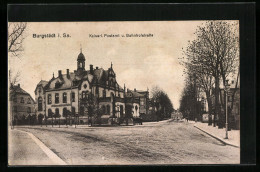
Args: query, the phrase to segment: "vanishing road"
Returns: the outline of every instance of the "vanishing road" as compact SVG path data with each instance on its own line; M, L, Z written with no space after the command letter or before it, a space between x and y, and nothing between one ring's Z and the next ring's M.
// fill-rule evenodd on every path
M240 149L231 146L225 145L197 129L192 124L184 122L164 121L159 122L144 123L144 125L132 126L89 127L85 126L78 126L78 128L61 126L61 128L48 126L38 126L16 127L19 130L30 132L42 142L60 158L69 165L105 165L152 164L222 164L239 163L240 159ZM16 145L18 146L33 147L35 150L35 145L30 145L29 141L26 145ZM12 158L15 155L10 152ZM23 156L22 151L19 156Z

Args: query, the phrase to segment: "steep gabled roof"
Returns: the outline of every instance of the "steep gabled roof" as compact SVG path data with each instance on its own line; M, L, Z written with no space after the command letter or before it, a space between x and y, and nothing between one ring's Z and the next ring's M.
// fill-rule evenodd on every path
M31 98L34 103L35 103L34 99L32 98L30 94L21 88L19 84L18 85L14 85L10 87L10 96L16 95L19 94L27 95Z

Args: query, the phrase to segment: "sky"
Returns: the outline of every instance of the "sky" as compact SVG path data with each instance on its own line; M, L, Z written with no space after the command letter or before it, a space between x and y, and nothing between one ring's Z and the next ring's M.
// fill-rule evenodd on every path
M54 76L58 76L58 70L62 70L62 73L66 73L66 69L73 71L77 69L77 58L81 48L86 60L86 70L89 70L89 65L97 66L107 70L110 66L112 61L118 84L123 87L124 83L130 89L147 90L147 86L151 90L154 86L158 86L166 92L171 100L175 109L179 108L179 102L182 90L184 86L183 66L180 65L178 58L183 56L182 47L184 50L190 40L196 39L194 33L197 27L203 23L203 21L147 21L129 22L125 22L28 22L23 45L24 50L20 58L16 58L9 54L9 69L15 72L19 70L21 74L20 83L21 87L35 98L34 91L40 80L51 80L54 71ZM99 35L102 34L118 34L122 35L129 34L152 34L154 37L97 37L93 38L89 36L91 34ZM55 38L33 38L33 34L41 35L42 34L55 34ZM63 37L64 33L71 36L67 37ZM61 37L57 37L59 33Z

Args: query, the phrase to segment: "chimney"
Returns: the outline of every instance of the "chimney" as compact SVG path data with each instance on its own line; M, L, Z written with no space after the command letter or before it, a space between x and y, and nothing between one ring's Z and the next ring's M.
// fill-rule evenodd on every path
M62 71L60 69L58 72L58 77L60 77L61 79L62 75Z
M67 69L67 76L68 80L70 77L69 73L69 69Z
M98 69L98 67L95 68Z
M134 88L134 92L136 92L136 88Z
M94 75L93 74L93 66L94 65L90 64L90 74Z
M20 84L18 84L19 89L20 88Z

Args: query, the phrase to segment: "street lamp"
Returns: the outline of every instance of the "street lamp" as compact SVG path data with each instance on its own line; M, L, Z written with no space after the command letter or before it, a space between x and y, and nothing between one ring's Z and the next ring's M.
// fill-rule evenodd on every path
M226 130L226 135L225 139L228 139L228 93L230 89L230 85L228 83L229 80L226 80L225 85L225 90L224 88L226 95L226 124L225 122Z

